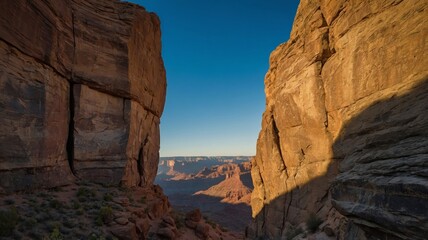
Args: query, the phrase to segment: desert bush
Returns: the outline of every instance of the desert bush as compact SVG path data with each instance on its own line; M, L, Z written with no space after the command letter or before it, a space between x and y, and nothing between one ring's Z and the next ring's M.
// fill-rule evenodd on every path
M11 236L18 222L19 218L18 212L17 212L16 208L11 208L8 210L1 210L0 213L0 236Z
M52 230L51 234L50 234L48 239L51 240L63 240L64 238L61 233L58 226L57 226Z
M113 212L111 207L109 206L104 206L100 208L96 221L96 224L99 226L103 225L103 224L111 222L113 219Z
M113 200L113 196L109 193L105 193L103 197L104 201L112 201Z
M96 194L94 190L92 189L90 189L86 187L80 187L77 192L77 194L76 194L80 201L80 198L84 197L88 198L92 198L96 197Z
M307 229L312 233L317 232L315 231L319 228L318 227L322 222L322 221L319 217L312 213L311 213L309 217L306 222Z

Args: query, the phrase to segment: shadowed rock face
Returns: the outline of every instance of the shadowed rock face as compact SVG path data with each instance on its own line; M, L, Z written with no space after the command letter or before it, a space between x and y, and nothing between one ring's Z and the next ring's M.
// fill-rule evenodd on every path
M428 3L424 1L399 0L365 1L344 0L338 1L314 1L302 0L298 9L290 39L272 52L270 60L270 67L265 79L266 107L257 146L257 155L253 162L252 175L254 186L251 203L255 220L247 232L247 237L285 238L289 229L306 221L312 212L325 221L323 225L335 230L335 235L342 239L363 239L368 237L423 239L423 232L428 232L426 209L428 203L427 174L427 114L428 98L427 94L428 66L426 38L428 31Z
M159 143L159 124L164 105L166 89L165 71L161 57L160 26L159 20L155 14L146 12L142 7L117 1L87 0L45 1L6 0L0 2L0 179L0 188L6 191L24 190L28 187L53 187L67 183L73 179L73 174L80 178L106 183L122 183L131 186L152 184L157 170Z

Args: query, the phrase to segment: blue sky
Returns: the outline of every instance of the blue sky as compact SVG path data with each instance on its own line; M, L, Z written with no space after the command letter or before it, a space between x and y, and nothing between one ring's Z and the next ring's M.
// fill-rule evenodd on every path
M277 45L288 40L299 0L157 0L132 0L132 2L142 5L149 11L157 13L161 20L162 40L162 54L167 74L167 98L164 113L161 120L161 156L190 156L255 155L257 138L261 127L261 118L265 107L264 76L268 69L269 54Z

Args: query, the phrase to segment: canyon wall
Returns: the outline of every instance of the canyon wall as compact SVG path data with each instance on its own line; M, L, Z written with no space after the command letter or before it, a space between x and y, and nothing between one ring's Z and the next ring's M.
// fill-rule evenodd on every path
M159 146L159 125L166 95L166 76L161 56L160 23L157 16L136 5L117 1L93 0L37 1L7 0L0 3L0 191L13 191L39 187L51 187L66 184L76 178L112 184L121 183L128 186L149 185L153 183L157 170Z
M313 213L324 222L319 228L329 235L342 239L424 239L428 229L428 55L428 1L397 0L364 1L352 0L301 0L289 40L275 49L270 56L270 67L265 78L266 108L257 145L257 153L253 163L252 174L254 189L251 202L254 220L246 233L248 238L285 239L289 232L303 225Z

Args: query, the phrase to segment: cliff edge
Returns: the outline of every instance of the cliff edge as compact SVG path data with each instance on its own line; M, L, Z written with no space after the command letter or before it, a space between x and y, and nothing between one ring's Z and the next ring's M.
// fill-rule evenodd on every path
M270 66L265 79L266 109L263 115L262 126L257 145L257 155L253 161L252 175L254 186L251 203L255 222L247 229L247 238L265 237L269 239L289 238L295 229L308 227L306 223L312 218L319 219L321 224L318 229L319 236L336 239L424 239L428 228L428 180L426 172L428 165L428 46L426 42L428 31L428 1L396 0L366 1L342 0L338 1L320 0L314 1L302 0L297 11L290 39L272 52L270 59Z

